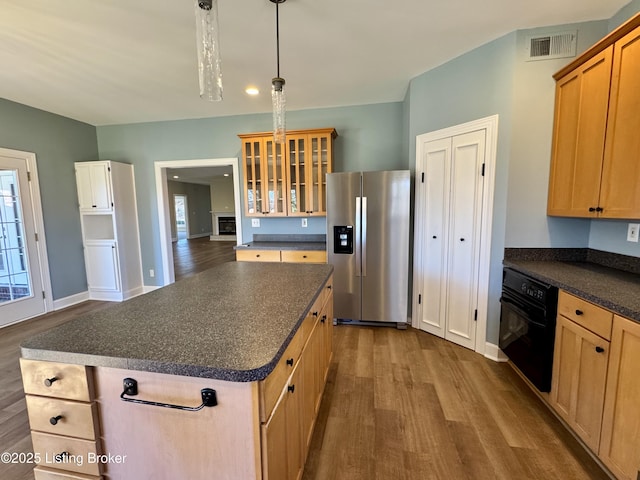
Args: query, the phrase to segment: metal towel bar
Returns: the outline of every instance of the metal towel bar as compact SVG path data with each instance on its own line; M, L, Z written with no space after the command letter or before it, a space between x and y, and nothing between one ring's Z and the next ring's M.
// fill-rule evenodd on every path
M191 407L152 401L131 398L125 397L125 395L134 396L138 394L137 380L130 378L125 378L123 381L123 391L120 396L120 399L127 402L175 409L187 411L198 411L206 407L212 407L217 405L216 391L209 388L205 388L201 390L201 394L202 404L195 407Z

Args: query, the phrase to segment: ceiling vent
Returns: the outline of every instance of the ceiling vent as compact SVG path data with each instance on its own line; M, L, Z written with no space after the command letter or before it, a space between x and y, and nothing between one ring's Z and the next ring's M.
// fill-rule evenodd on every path
M530 36L527 40L527 61L544 60L571 57L576 56L577 34L576 30L569 32L563 32L546 35Z

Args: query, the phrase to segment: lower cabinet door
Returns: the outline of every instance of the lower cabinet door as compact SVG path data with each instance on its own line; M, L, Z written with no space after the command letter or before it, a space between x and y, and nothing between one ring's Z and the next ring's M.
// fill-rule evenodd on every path
M632 321L616 315L614 319L604 408L599 456L617 478L627 480L636 480L640 474L640 450L638 442L640 435L640 376L637 369L640 364L640 323Z
M119 291L120 287L119 280L117 245L113 242L105 242L103 243L93 243L85 245L85 257L87 264L88 283L90 289L109 291Z
M609 342L560 315L557 322L555 345L553 378L549 401L554 408L594 452L598 452L607 368L609 356Z

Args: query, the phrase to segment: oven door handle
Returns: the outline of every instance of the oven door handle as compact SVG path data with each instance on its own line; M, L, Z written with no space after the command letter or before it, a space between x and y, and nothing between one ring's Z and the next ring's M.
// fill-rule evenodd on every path
M522 305L507 297L503 296L500 299L501 303L508 304L508 308L510 308L516 312L520 316L524 318L529 323L542 328L548 326L543 323L538 322L532 319L530 314L525 311L522 307Z

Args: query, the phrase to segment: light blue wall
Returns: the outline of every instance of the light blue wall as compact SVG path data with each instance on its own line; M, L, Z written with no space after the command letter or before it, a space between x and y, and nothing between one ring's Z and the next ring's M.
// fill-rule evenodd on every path
M216 118L97 127L99 158L123 161L135 165L136 186L142 249L142 256L145 285L157 284L163 276L160 249L154 165L155 161L241 157L239 134L270 130L272 119L270 113ZM376 170L406 168L406 160L402 154L402 102L362 106L333 108L287 112L287 129L335 127L339 135L335 143L334 171ZM302 228L300 218L261 218L261 228L251 228L251 219L242 217L243 241L251 241L253 234L285 233L313 234L326 232L325 218L310 218L307 228ZM149 269L156 269L156 278L147 277Z
M624 7L610 19L609 24L609 31L612 31L625 22L640 11L640 0L634 0Z
M87 290L78 204L73 163L77 161L96 160L98 156L96 130L93 126L6 100L0 98L0 147L35 153L36 155L51 280L54 300Z

